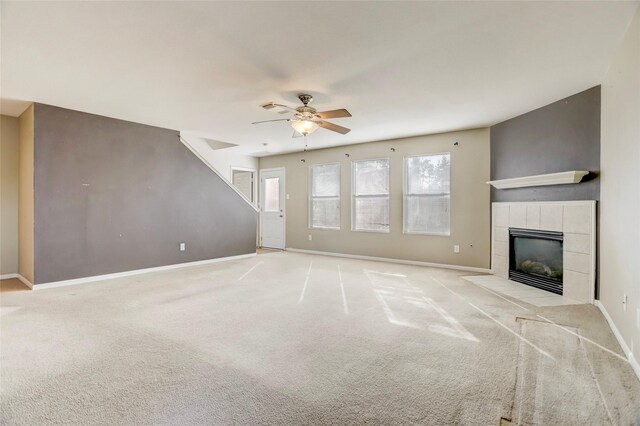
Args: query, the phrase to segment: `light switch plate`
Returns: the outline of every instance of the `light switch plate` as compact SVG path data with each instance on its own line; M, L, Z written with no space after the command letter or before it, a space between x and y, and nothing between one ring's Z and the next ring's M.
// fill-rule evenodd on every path
M460 246L458 245L454 245L454 253L460 253Z

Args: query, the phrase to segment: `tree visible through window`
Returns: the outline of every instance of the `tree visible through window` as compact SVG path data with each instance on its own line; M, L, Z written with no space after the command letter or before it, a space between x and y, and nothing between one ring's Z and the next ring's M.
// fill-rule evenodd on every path
M404 233L419 233L445 235L450 235L450 153L440 154L409 157L405 158L404 218Z
M352 230L359 231L366 231L389 232L389 159L356 161L352 163L352 177L353 181L352 200Z
M315 165L310 167L310 200L309 213L310 211L309 224L310 228L340 229L340 163L333 164Z

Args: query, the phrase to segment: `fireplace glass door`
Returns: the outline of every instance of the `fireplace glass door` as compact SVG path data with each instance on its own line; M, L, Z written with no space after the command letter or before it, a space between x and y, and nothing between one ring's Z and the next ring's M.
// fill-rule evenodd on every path
M562 294L563 272L563 234L559 232L534 230L514 228L510 228L510 252L509 279L559 294Z

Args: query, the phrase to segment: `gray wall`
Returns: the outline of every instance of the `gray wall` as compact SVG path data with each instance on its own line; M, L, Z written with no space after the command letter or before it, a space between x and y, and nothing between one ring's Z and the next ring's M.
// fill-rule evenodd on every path
M40 104L35 105L35 284L243 254L255 252L257 213L179 141L179 132ZM186 242L186 252L179 252L179 242Z
M574 170L588 170L595 173L584 178L582 183L575 185L562 185L502 190L491 188L491 201L555 201L578 200L598 200L600 193L600 180L598 176L600 169L600 85L590 89L493 126L490 130L491 158L491 180Z

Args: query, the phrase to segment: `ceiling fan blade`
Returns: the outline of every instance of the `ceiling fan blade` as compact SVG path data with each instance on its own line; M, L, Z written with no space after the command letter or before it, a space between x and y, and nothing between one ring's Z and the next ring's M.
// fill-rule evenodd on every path
M321 120L317 122L319 126L332 131L340 133L344 135L350 132L350 129L322 120Z
M292 137L292 138L296 138L303 137L303 134L300 133L294 130Z
M339 118L346 117L352 117L348 110L344 109L336 109L338 110L333 110L321 112L318 112L316 115L323 119Z
M261 106L264 109L268 109L266 110L277 108L281 108L281 110L277 111L276 112L280 114L284 114L290 112L295 112L297 111L293 108L282 104L278 104L273 102L270 102L259 106Z
M253 122L250 124L258 124L270 122L289 121L291 121L291 119L275 119L273 120L266 120Z

